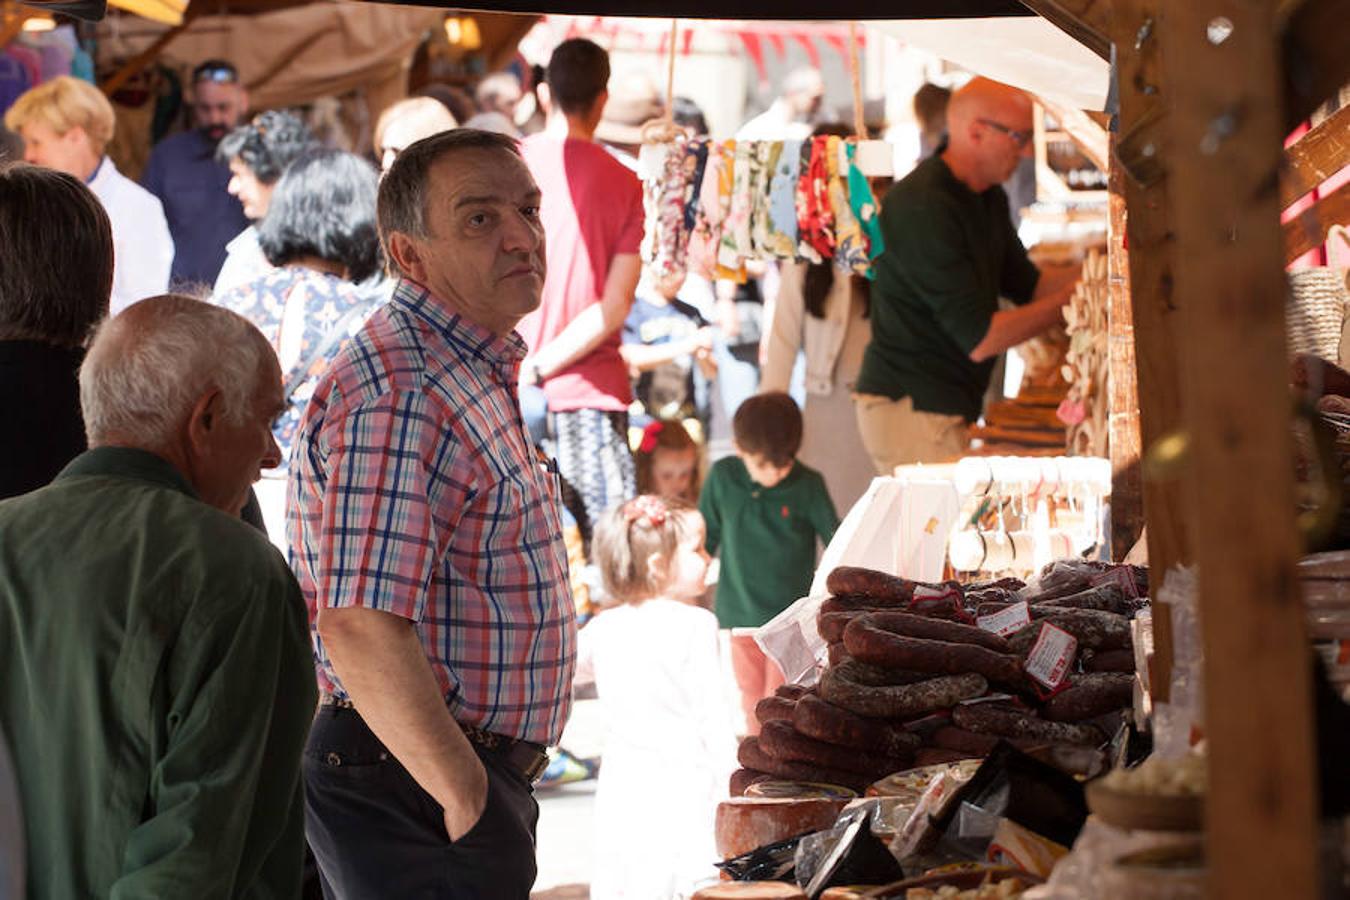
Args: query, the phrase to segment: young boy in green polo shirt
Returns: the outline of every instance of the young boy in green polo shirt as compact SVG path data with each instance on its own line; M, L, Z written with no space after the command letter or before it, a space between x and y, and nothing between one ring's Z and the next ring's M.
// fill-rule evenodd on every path
M759 732L753 709L759 700L770 695L785 680L777 665L764 654L746 630L760 627L809 591L815 567L817 538L827 544L840 523L821 474L796 460L803 432L801 411L786 393L772 392L753 396L742 403L732 421L736 456L722 459L712 467L700 495L699 508L706 522L706 549L721 558L715 609L721 628L731 630L731 659L750 735Z

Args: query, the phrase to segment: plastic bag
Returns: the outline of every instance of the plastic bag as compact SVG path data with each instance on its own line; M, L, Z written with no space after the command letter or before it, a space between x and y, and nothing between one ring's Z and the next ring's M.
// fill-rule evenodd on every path
M999 743L960 794L961 804L968 804L993 817L1007 818L1036 833L1066 847L1072 845L1088 815L1083 785L1071 776L1004 743Z
M1169 759L1178 759L1190 752L1194 736L1204 733L1204 717L1203 655L1199 608L1197 575L1194 567L1175 567L1168 571L1156 597L1170 612L1172 628L1172 663L1168 703L1154 703L1152 714L1155 755Z
M732 881L792 881L794 877L795 856L798 844L806 835L800 835L771 844L765 845L745 854L715 863L716 867L726 874Z
M797 847L795 861L796 879L810 897L815 897L827 887L834 885L881 885L904 879L905 872L886 846L872 834L872 821L881 804L861 804L841 814L835 828L803 837Z

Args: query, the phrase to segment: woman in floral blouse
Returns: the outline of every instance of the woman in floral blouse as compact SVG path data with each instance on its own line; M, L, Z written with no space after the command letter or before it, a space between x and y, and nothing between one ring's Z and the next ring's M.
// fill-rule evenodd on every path
M214 302L244 316L256 325L273 345L280 359L288 406L273 428L282 453L283 466L258 484L257 491L272 540L283 546L284 472L300 416L323 370L387 295L387 291L364 283L383 268L376 221L377 174L371 165L352 153L313 149L292 162L278 182L268 210L258 226L258 243L275 270L214 297Z

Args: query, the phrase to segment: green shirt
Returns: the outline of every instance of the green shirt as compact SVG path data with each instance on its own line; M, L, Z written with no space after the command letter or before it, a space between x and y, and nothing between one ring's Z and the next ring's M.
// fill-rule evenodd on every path
M302 750L317 699L305 608L295 580L278 552L252 527L197 500L191 487L167 461L141 450L99 447L74 459L50 486L0 503L0 723L15 760L27 833L29 898L298 898L303 857L303 811L299 770Z
M986 335L1000 295L1020 305L1032 299L1039 276L1011 224L1006 194L998 185L978 194L956 179L939 155L933 155L891 188L884 199L880 219L887 249L874 263L876 276L870 302L872 334L856 385L857 392L899 399L909 395L916 410L962 416L970 422L979 418L995 360L974 363L968 356Z
M759 627L809 591L815 567L817 537L827 544L840 523L821 474L797 461L785 478L772 488L764 488L751 479L741 458L732 456L718 461L711 469L701 493L699 507L706 522L706 546L709 553L720 553L721 565L716 595L716 612L721 628Z

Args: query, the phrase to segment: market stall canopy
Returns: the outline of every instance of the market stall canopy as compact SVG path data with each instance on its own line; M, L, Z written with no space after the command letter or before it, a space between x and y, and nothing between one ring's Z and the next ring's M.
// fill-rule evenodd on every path
M930 19L872 19L866 22L867 29L876 29L970 71L1018 87L1072 109L1104 110L1110 81L1110 67L1106 60L1044 17L1020 16ZM813 65L820 65L817 42L847 56L848 21L794 20L790 21L738 20L727 18L713 21L683 20L679 23L678 51L687 55L695 32L719 31L738 38L763 79L765 46L773 44L781 58L784 40L793 40L805 47ZM584 35L612 41L623 35L664 54L671 33L670 19L627 16L569 17L572 23L568 37Z
M954 20L897 20L868 23L901 40L983 76L1015 86L1074 108L1098 111L1105 109L1110 85L1110 63L1053 24L1040 17L1003 17Z
M191 18L190 25L156 53L158 62L184 71L203 59L223 57L232 60L249 90L252 105L259 109L297 105L362 87L376 95L371 105L377 109L402 95L408 62L430 29L440 28L444 10L359 2L305 3L250 15L232 11L233 3L226 3L227 15L204 14ZM152 44L164 32L145 22L143 28L108 29L100 43L100 52L128 59Z

